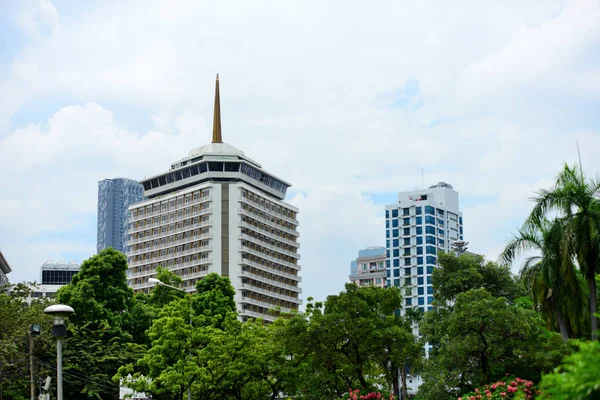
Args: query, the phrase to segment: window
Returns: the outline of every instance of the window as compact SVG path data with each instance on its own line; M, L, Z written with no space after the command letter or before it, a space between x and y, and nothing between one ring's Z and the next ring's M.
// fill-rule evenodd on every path
M404 228L403 231L403 235L405 236L410 235L410 228Z
M386 286L389 287L391 286L391 280L387 280L386 282Z
M421 225L422 223L422 218L421 216L417 216L416 219L416 223L417 225Z
M459 221L460 225L463 225L463 218L461 217L459 217Z
M423 244L423 240L422 236L418 236L416 239L416 243L417 245L421 245Z
M435 215L435 211L434 207L430 206L425 206L425 214L434 215Z
M459 229L460 234L462 235L463 234L463 230L462 225Z
M411 265L411 259L409 258L405 258L404 261L404 265Z
M438 219L438 225L443 226L444 226L444 221L442 219Z
M440 239L439 238L438 243L440 246L444 246L445 244L445 243L444 239Z
M407 276L411 275L412 268L404 268L404 275Z
M388 260L390 259L386 260L386 268L390 268L390 260Z
M434 267L432 266L427 266L427 274L429 274L429 275L433 273L433 271Z
M403 208L403 214L404 216L408 216L409 214L410 209L408 208Z
M427 286L427 294L432 295L433 295L433 287L431 286Z
M403 224L406 225L410 225L410 218L403 218Z
M420 285L418 286L423 285L424 279L423 277L417 277L417 284Z
M426 263L429 264L436 264L436 258L432 256L427 256L427 258Z
M399 267L399 259L394 259L393 262L393 266L395 267Z
M393 249L393 256L395 257L399 257L399 249Z
M424 299L425 301L424 297L418 297L418 305L424 305Z
M389 239L386 239L386 248L389 248L390 247L390 243Z
M422 287L418 287L417 290L417 294L420 295L424 295L424 288Z
M443 229L438 229L438 235L443 236L444 236L445 232Z
M412 306L412 298L406 298L405 301L406 306Z
M418 226L417 228L416 226L416 233L417 235L421 235L423 232L423 231L422 227Z
M385 217L386 219L389 218L389 210L385 210Z
M431 244L435 245L436 244L436 240L434 236L426 236L426 242L427 244Z
M421 215L422 213L422 207L416 207L416 213L417 215Z
M393 239L393 247L399 247L399 239Z
M417 257L417 265L423 265L423 257Z
M398 211L399 210L395 209L393 210L392 211L392 218L397 218L398 216Z
M433 277L429 276L427 278L427 283L428 285L432 285L432 278Z
M426 216L425 219L425 223L428 224L435 225L435 219L436 221L435 217L430 216Z
M394 279L394 286L399 287L400 285L400 279Z
M426 253L429 254L436 254L436 248L433 246L426 246Z
M395 277L399 277L400 275L400 269L394 269L393 272L393 276Z
M433 296L428 296L427 299L428 304L432 304L433 302Z
M415 254L419 255L422 255L423 253L423 248L424 247L420 246L418 247L417 248L417 253Z
M410 238L404 238L404 244L405 246L410 245Z
M435 234L436 231L434 227L430 226L426 226L426 234L436 235Z
M422 275L424 270L423 269L422 265L421 267L417 267L417 273L418 275Z
M404 248L403 256L404 255L408 255L412 254L410 252L410 248Z
M389 258L390 258L390 250L388 250L390 249L386 250L386 257Z
M393 219L392 222L392 227L398 227L398 219Z
M386 238L389 238L390 234L390 233L389 229L386 229Z
M390 268L389 270L388 268L386 271L386 277L389 278L390 278L391 272Z
M411 284L411 278L405 278L404 284L406 285L404 286L410 286Z
M444 216L444 210L440 209L436 209L438 215L440 216Z
M393 237L398 237L399 235L399 230L397 229L393 229L392 234Z

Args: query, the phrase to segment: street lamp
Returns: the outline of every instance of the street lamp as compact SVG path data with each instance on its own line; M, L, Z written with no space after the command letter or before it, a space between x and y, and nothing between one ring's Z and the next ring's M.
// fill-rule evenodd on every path
M167 284L158 279L154 278L150 277L152 278L148 278L148 282L154 284L158 286L163 286L176 290L181 291L187 294L191 294L190 293L181 288ZM193 328L192 320L193 304L190 296L190 306L189 325ZM188 387L188 400L191 400L191 387ZM190 334L190 348L191 346L191 332Z
M62 339L67 336L66 319L69 315L75 313L72 307L65 305L58 304L47 307L43 312L54 316L52 331L52 335L57 338L57 400L63 400L62 353Z

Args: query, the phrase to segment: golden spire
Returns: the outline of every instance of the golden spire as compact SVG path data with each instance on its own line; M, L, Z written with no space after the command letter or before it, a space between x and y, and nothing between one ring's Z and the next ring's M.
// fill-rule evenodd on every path
M220 108L219 82L219 77L217 73L216 79L215 94L214 110L213 129L212 143L222 143L221 119Z

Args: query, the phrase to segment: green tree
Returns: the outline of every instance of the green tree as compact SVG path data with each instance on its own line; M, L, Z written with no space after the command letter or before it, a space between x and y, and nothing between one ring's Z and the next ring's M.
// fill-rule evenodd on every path
M118 386L111 379L121 365L127 364L140 357L145 347L133 342L133 334L137 336L136 340L143 338L143 334L135 329L136 323L134 318L141 312L134 298L132 289L127 285L126 276L127 264L125 255L109 247L83 262L80 271L73 278L71 283L61 288L57 294L57 302L72 306L76 313L69 317L70 330L73 335L65 340L64 357L64 384L65 398L74 399L117 399L119 394ZM44 362L52 363L56 356L49 353Z
M600 181L586 178L580 166L569 167L566 163L563 169L559 174L553 188L539 190L534 198L535 204L527 223L532 225L539 224L548 213L557 212L565 221L566 234L567 240L563 253L565 257L574 256L588 284L589 292L589 310L591 333L592 340L598 340L598 302L595 276L599 272L600 244Z
M569 339L569 331L576 334L580 332L581 310L585 308L585 289L582 285L582 280L571 256L564 257L563 251L566 237L564 220L557 219L550 221L544 219L540 221L531 221L510 240L500 257L503 262L511 263L520 255L532 250L537 251L539 254L526 258L520 273L522 279L531 297L536 308L543 316L549 329L554 329L555 323L564 340Z
M580 341L576 343L578 351L565 357L562 364L553 372L543 377L540 385L544 392L544 396L549 395L552 399L563 400L596 400L600 399L600 370L597 365L600 365L600 345L597 341L591 342Z

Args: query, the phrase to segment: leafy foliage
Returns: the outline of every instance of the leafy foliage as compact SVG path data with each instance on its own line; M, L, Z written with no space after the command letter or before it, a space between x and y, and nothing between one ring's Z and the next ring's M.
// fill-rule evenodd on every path
M592 342L576 341L578 351L565 357L563 362L553 373L543 376L540 386L552 399L561 400L591 400L600 398L600 370L597 365L600 365L600 344L596 341Z

